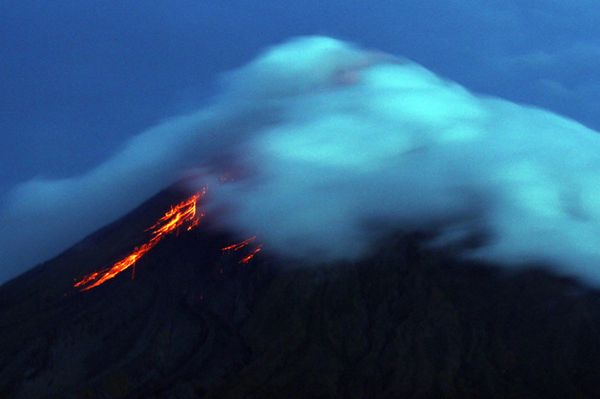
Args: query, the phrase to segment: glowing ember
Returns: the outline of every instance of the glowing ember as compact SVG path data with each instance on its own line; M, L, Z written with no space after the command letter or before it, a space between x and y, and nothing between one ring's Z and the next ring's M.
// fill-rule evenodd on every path
M224 252L231 251L238 251L246 247L256 239L256 235L238 243L233 244L222 248L221 250ZM262 250L262 244L259 244L248 254L241 259L239 263L248 264L255 256L258 253Z
M256 239L256 235L238 243L227 246L222 248L222 251L229 251L233 250L234 251L238 251L242 249L248 245L253 241Z
M138 260L151 250L167 235L173 232L177 232L181 227L185 227L189 231L196 227L199 223L204 214L197 212L197 201L204 195L206 190L204 188L201 192L196 194L184 201L174 206L150 228L146 231L151 231L152 236L147 242L134 249L129 255L115 263L112 267L100 270L92 273L84 277L74 284L74 287L78 288L82 291L86 291L96 287L113 278L122 272L135 265Z
M240 263L247 264L255 257L255 255L259 253L262 249L262 244L260 244L251 251L250 253L240 260Z

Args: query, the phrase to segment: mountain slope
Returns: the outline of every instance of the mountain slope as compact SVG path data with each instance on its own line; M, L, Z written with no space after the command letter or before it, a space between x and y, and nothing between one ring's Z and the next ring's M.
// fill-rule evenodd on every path
M454 261L448 253L421 249L418 236L391 236L369 257L361 262L307 267L261 253L249 265L239 264L240 254L223 254L220 248L235 241L232 237L210 230L210 220L196 230L167 238L138 263L135 280L128 272L91 291L80 293L72 288L73 279L111 263L140 242L144 230L171 205L183 197L173 189L160 194L124 218L104 228L56 258L41 265L0 288L0 397L31 398L187 398L346 397L350 398L505 397L600 397L597 373L600 367L600 297L570 281L535 271L507 276L485 266Z

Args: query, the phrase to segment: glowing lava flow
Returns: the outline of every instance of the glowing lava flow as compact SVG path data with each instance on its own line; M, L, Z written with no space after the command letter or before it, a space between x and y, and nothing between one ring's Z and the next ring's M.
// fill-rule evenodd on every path
M204 214L198 213L197 206L198 200L204 195L206 190L204 189L200 192L195 194L186 200L174 206L151 227L147 230L152 232L151 238L145 243L134 249L131 253L108 268L97 271L85 276L75 283L74 287L78 288L82 291L86 291L96 287L113 278L122 272L135 265L138 260L151 250L164 238L170 233L178 231L181 227L185 226L186 230L191 230L197 226Z
M242 249L248 245L253 241L256 239L256 235L238 243L227 246L222 248L221 250L225 252L233 250L234 251L238 251Z
M221 250L224 252L231 251L238 251L248 246L252 242L256 239L256 235L238 243L233 244L222 248ZM255 256L258 253L262 250L263 245L259 244L249 253L240 260L239 263L248 264Z
M251 251L250 253L240 260L240 263L248 264L255 256L257 254L262 250L262 244L260 244Z

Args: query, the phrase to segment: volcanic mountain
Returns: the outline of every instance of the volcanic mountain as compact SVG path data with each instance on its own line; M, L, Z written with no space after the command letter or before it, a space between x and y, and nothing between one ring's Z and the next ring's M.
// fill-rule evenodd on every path
M92 235L60 255L0 287L0 398L383 398L480 397L501 398L600 397L600 295L571 280L555 277L535 269L510 275L488 265L457 261L450 250L434 250L424 247L422 235L391 235L362 261L314 266L279 258L266 249L247 263L239 262L245 251L222 251L237 238L211 228L210 216L196 229L168 236L136 263L135 278L129 270L91 290L81 291L72 286L81 277L111 264L142 243L147 230L173 204L185 199L187 194L171 188L159 194L128 215Z

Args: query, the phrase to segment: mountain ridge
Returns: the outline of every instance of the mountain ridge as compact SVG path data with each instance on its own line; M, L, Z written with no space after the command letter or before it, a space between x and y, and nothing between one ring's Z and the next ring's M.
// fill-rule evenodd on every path
M498 397L600 397L600 386L595 375L600 366L600 295L569 279L556 277L539 270L507 274L485 264L456 260L449 251L426 249L419 235L392 234L364 260L312 266L275 257L267 248L247 265L239 263L239 254L225 254L219 249L235 240L232 235L212 229L209 216L198 229L167 238L138 263L134 280L128 272L88 292L79 292L71 286L77 278L113 262L142 240L144 229L185 194L172 189L160 193L128 215L93 234L65 252L0 287L0 396L12 398L195 398L338 397L359 398Z

